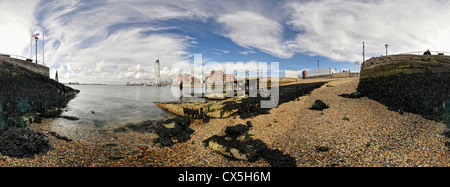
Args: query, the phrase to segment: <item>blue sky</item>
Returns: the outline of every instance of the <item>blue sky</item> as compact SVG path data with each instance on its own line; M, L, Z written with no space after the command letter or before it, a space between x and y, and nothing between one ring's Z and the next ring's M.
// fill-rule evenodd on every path
M163 81L177 76L179 67L173 65L179 62L192 64L194 54L202 54L204 65L211 62L222 64L229 62L279 62L280 76L284 76L283 70L317 70L317 60L320 60L320 68L354 69L354 61L362 61L362 41L366 42L366 58L383 55L385 51L384 44L389 44L390 54L430 49L434 51L450 51L450 19L450 2L438 0L427 1L426 6L419 0L399 0L395 1L381 0L362 1L352 0L282 0L278 1L264 0L187 0L183 1L167 0L151 0L147 1L135 0L122 1L118 0L63 0L59 1L45 0L1 0L0 5L0 52L30 57L30 35L45 28L45 62L50 68L52 79L57 69L61 82L99 83L153 82L155 78L154 63L159 53ZM38 40L38 60L42 59L42 40ZM210 69L205 68L203 74L206 75Z

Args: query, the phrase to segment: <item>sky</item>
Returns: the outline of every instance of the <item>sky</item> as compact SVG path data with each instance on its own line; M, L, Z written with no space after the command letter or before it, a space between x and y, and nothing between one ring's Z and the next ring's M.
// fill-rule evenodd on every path
M279 62L279 76L284 76L284 70L316 70L318 59L320 68L326 68L355 70L354 61L362 62L362 42L365 42L366 59L386 54L385 44L389 45L389 55L429 49L433 51L450 51L450 1L442 0L363 0L359 1L353 0L200 0L95 0L0 0L0 53L30 57L30 49L31 35L37 32L41 34L38 44L38 60L42 61L42 34L45 36L45 63L50 69L51 79L57 70L60 82L101 83L123 84L127 82L155 82L154 62L159 57L161 64L162 81L176 77L182 64L194 65L194 54L202 54L203 70L200 76L207 76L209 71L229 62L238 62L255 65L259 62ZM33 46L31 58L35 59Z

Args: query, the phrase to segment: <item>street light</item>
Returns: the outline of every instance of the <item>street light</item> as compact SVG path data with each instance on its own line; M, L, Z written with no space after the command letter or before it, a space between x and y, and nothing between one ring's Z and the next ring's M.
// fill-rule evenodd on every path
M317 60L318 68L319 69L320 69L319 66L319 60Z
M363 62L365 62L365 42L363 42Z
M386 56L388 56L388 44L385 45L386 49Z
M36 57L36 62L34 63L38 63L37 58L37 52L38 54L37 49L37 45L38 37L36 35L35 39L36 43L36 55L35 59Z

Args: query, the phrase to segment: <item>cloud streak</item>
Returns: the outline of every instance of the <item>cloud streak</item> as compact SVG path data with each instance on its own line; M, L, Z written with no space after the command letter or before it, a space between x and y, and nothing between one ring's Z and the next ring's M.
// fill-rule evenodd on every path
M291 58L294 53L290 50L288 46L282 42L282 38L283 28L279 23L273 20L267 18L259 14L250 12L239 11L239 12L232 14L227 14L220 16L217 20L218 22L224 25L224 31L223 35L231 39L235 43L245 48L250 49L254 48L277 57L282 58Z
M29 0L20 1L10 0L1 0L0 5L1 10L0 13L0 52L5 53L24 56L29 56L30 41L33 30L32 29L37 22L34 16L34 11L39 1Z
M194 39L188 36L166 33L157 33L157 31L163 31L169 28L152 24L155 20L179 18L188 18L190 14L175 14L168 11L163 15L160 6L153 7L140 5L140 3L127 2L127 3L109 1L92 6L80 1L74 1L70 3L64 1L56 3L46 4L41 10L45 12L54 12L43 14L43 22L49 31L48 36L46 54L49 66L60 67L60 77L69 79L87 77L79 81L86 82L98 81L105 82L117 82L147 79L154 79L153 64L159 54L162 64L162 68L167 67L178 61L185 61L189 56L187 50ZM138 71L133 71L136 66L145 67ZM107 78L106 80L99 80L100 74ZM148 16L152 14L159 16Z
M447 44L450 42L450 37L445 34L450 32L449 18L450 12L448 11L450 4L446 1L403 1L405 0L393 1L380 0L374 1L345 1L341 0L331 1L322 0L320 1L296 2L289 2L284 6L289 10L291 17L287 23L299 32L294 42L299 53L306 53L312 55L318 55L328 57L335 60L348 61L358 60L362 59L362 42L365 41L367 49L368 55L378 56L384 53L384 45L389 42L391 53L398 53L430 49L443 50L450 50Z

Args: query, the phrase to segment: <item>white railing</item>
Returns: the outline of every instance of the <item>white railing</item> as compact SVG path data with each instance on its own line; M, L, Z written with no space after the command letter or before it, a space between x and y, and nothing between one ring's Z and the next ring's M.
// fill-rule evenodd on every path
M450 52L446 51L431 51L429 52L433 55L448 55L446 56L450 55ZM423 54L427 51L414 51L416 52L412 52L400 53L401 54L408 54L421 55L425 55Z
M25 57L17 55L5 53L1 53L0 51L0 58L7 57L15 59L17 59L30 62L31 63L35 63L46 66L46 64L38 60L36 63L36 60L35 60Z

